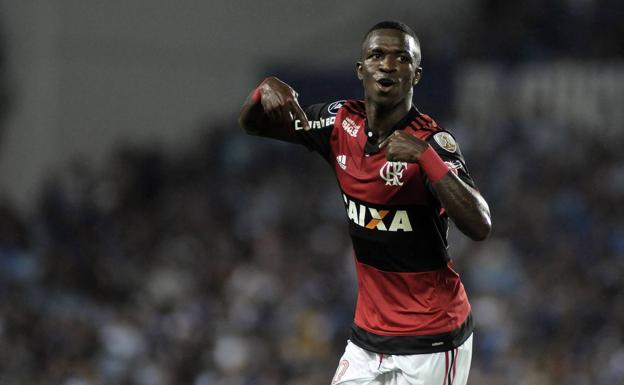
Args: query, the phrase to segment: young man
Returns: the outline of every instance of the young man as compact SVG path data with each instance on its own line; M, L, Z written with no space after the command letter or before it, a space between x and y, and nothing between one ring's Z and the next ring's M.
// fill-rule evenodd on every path
M357 76L362 82L366 99L313 105L302 110L297 100L297 93L288 85L274 77L265 79L244 103L238 122L249 133L301 144L317 152L331 165L337 177L346 209L354 248L359 291L351 336L332 382L338 384L466 384L471 359L473 320L465 291L447 252L447 233L449 216L463 233L475 240L484 240L489 233L491 225L488 205L476 189L455 139L412 105L413 88L421 78L419 41L413 31L403 23L391 21L375 24L364 37L361 60L356 65Z

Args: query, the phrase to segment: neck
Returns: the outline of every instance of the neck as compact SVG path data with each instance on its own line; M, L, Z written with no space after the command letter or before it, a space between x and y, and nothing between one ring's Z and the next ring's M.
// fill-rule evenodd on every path
M388 132L403 118L407 115L411 108L411 98L407 98L403 101L392 107L383 106L366 99L366 110L368 125L372 131L378 135L380 139L385 137Z

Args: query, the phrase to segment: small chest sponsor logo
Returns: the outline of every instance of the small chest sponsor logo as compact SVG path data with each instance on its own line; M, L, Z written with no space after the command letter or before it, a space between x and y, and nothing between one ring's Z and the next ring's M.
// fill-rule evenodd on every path
M379 173L381 178L385 181L385 185L394 186L402 186L403 182L402 180L404 171L407 169L407 162L386 162L381 168Z
M343 193L343 196L349 220L355 224L364 228L382 231L399 232L397 231L409 232L413 231L409 217L406 210L393 210L379 209L368 207L363 204L359 204L349 199Z
M353 120L348 117L344 117L346 118L342 121L342 127L346 133L353 137L356 137L358 132L360 129L360 125L356 124Z
M336 158L337 164L344 170L346 170L347 167L346 162L347 160L346 155L338 155Z
M336 101L330 104L329 105L327 109L330 114L335 115L336 115L338 111L346 101L344 100L339 100L341 101Z

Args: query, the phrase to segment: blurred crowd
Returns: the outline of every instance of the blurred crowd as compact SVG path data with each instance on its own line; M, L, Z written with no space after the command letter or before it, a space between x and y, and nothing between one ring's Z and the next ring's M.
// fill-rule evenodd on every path
M5 201L0 203L0 385L219 385L328 384L343 351L353 314L356 288L344 209L336 184L325 162L301 147L245 136L233 121L208 127L192 148L177 152L145 147L120 147L103 169L94 169L81 159L50 176L31 216L25 216ZM453 127L474 178L492 209L494 230L489 241L474 244L453 228L450 249L471 299L476 325L470 385L613 385L624 384L624 160L617 146L598 135L579 137L551 135L548 126L507 119L480 130L490 133L476 138L459 122ZM594 57L617 57L613 44L623 39L601 39L580 49L597 23L602 27L598 36L624 36L612 1L481 2L483 15L497 21L475 32L501 44L470 46L482 50L470 56L491 60L542 60L548 55L581 59L587 51Z
M609 59L621 55L621 43L624 38L624 26L620 21L624 13L621 3L617 0L530 0L522 2L503 2L495 0L478 0L479 7L476 20L472 22L467 39L459 39L459 46L462 55L479 60L496 60L512 65L526 60L531 61L556 60L568 58L593 59Z
M77 162L62 174L52 177L42 196L36 217L24 223L5 205L2 209L0 232L0 283L2 299L0 314L0 384L235 384L323 383L330 378L350 321L355 287L351 277L343 210L329 175L320 178L322 163L298 157L293 149L244 137L236 126L223 130L212 129L200 146L182 156L168 158L157 150L123 149L101 174ZM307 179L293 179L293 175L307 175Z

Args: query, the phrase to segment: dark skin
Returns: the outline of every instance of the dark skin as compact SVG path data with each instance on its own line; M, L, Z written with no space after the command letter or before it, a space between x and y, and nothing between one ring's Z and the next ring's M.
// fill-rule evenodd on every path
M254 103L251 93L242 107L238 120L239 124L248 134L264 136L291 142L298 142L297 138L290 129L283 129L291 127L295 119L299 120L304 129L309 129L307 118L297 99L298 95L289 85L274 77L268 77L258 87L261 94L261 103Z
M413 87L420 81L422 74L420 63L420 48L414 38L398 30L390 29L380 29L371 32L362 44L362 59L356 65L357 75L364 87L366 112L369 127L378 134L380 149L385 149L387 160L418 163L423 152L429 147L428 143L399 129L388 136L389 131L411 110ZM261 103L254 103L250 95L243 106L239 118L239 124L250 134L266 136L293 142L298 141L292 130L284 130L285 126L291 126L296 118L304 129L309 129L306 117L297 100L298 95L289 85L272 76L264 80L259 87L262 96ZM473 240L485 240L491 231L491 219L488 205L479 192L468 185L452 172L448 172L445 176L431 184L438 198L449 216L460 230Z

